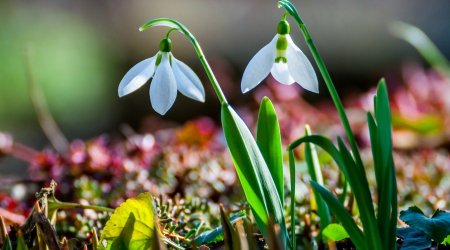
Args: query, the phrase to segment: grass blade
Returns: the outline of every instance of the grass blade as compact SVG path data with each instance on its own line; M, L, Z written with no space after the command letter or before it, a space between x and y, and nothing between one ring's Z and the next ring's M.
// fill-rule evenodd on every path
M268 167L282 203L284 206L284 175L283 170L282 147L280 131L277 115L274 107L269 98L264 97L261 102L258 116L256 141Z

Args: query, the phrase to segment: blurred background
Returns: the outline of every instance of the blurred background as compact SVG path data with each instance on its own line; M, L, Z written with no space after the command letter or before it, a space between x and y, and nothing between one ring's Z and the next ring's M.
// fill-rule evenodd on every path
M40 150L49 144L40 127L30 97L29 81L34 81L42 91L48 104L49 109L63 132L70 141L76 138L87 139L103 133L116 133L122 124L128 124L138 131L151 116L154 121L164 119L179 123L204 115L219 119L219 106L203 70L190 44L179 34L172 35L174 55L192 67L204 82L207 92L206 105L194 102L180 95L174 106L165 117L160 117L151 109L148 96L148 84L136 92L119 100L117 93L117 87L124 74L136 63L155 54L166 29L157 27L143 32L138 31L139 26L150 19L161 17L170 17L183 22L196 36L213 68L231 103L244 105L250 97L241 95L239 84L242 73L250 58L275 35L277 22L283 12L276 8L276 1L260 0L233 0L229 1L209 0L132 0L128 1L112 0L88 0L70 1L66 0L16 1L1 0L0 5L0 131L10 132L17 141ZM450 2L446 0L421 1L417 0L346 0L294 1L308 26L342 96L365 91L374 86L380 77L386 77L388 81L400 78L402 65L413 62L425 64L415 49L403 41L393 37L388 28L392 21L403 21L421 28L433 41L446 57L450 58ZM0 159L0 174L10 174L27 166L7 157ZM313 103L329 98L322 84L320 96L304 92L305 98ZM309 56L306 46L297 28L292 28L292 35L297 44Z

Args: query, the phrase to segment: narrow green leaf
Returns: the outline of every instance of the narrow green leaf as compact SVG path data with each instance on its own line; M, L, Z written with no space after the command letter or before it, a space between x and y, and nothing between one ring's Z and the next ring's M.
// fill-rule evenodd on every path
M282 147L280 130L277 115L272 103L268 97L264 97L261 102L258 116L257 129L257 144L265 160L277 189L277 190L283 206L284 203L284 175L283 170Z
M321 185L323 185L323 179L320 164L315 146L310 143L305 143L305 157L308 168L308 171L310 175L312 180ZM324 201L318 193L318 192L314 191L315 200L317 205L318 214L320 218L320 226L321 230L325 229L331 221L330 213L328 207ZM310 127L307 124L305 127L305 135L311 135Z
M142 193L136 197L128 199L117 208L107 222L103 231L100 242L100 249L148 249L152 244L155 239L154 232L155 222L151 193ZM106 246L103 244L106 242Z
M342 225L333 223L331 224L330 224L325 228L324 228L322 233L324 237L325 237L330 240L335 241L340 241L342 240L350 237L345 229Z
M377 183L379 205L378 208L378 223L383 242L385 243L385 248L391 248L395 246L396 238L397 200L397 190L395 176L395 168L392 153L393 148L392 143L391 118L387 88L384 79L380 79L374 104L375 108L376 127L376 134L373 130L371 133L371 137L376 135L375 145L377 155L373 155L374 158L377 157L375 163L375 171L378 176Z
M372 201L372 198L367 179L364 169L357 165L357 164L353 159L351 154L346 147L344 143L340 137L338 137L338 143L339 147L344 163L343 169L344 167L347 173L346 177L350 185L351 189L355 196L356 201L360 212L361 219L366 237L370 243L369 249L382 249L380 236L376 222L374 209Z
M348 233L352 241L355 245L357 249L368 249L366 244L367 242L364 238L363 234L354 221L351 216L345 208L337 199L337 198L326 189L317 183L311 180L311 184L314 190L316 190L322 197L324 199L335 216L341 223L345 229Z
M343 165L342 157L341 156L339 151L332 142L331 140L323 136L319 135L312 135L308 136L305 136L296 140L289 145L289 150L292 150L299 146L303 143L312 143L320 147L328 153L337 164L341 171L345 172L345 168L341 169Z
M266 236L266 228L268 224L268 215L273 216L276 224L280 225L283 243L288 242L288 236L284 220L283 207L274 182L264 159L252 135L246 125L233 109L227 104L222 104L222 121L224 133L237 173L247 199L255 215L256 222L261 232Z
M316 135L306 136L299 139L292 143L289 148L292 149L304 142L310 142L319 146L332 156L349 183L351 188L355 195L356 200L361 213L361 219L363 223L366 235L368 235L369 242L372 244L369 249L381 249L380 242L380 238L375 218L374 210L372 202L372 198L363 166L357 165L353 159L351 154L345 146L341 138L338 137L339 148L339 152L330 140L322 136ZM329 202L326 203L330 206Z
M438 243L441 243L450 233L450 212L439 210L436 211L431 218L426 217L423 213L419 208L414 206L400 212L400 219L410 226L414 228L422 231Z

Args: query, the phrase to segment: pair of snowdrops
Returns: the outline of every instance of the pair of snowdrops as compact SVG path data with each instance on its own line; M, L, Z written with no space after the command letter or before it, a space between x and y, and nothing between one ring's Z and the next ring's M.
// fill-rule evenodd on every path
M163 115L169 110L175 101L178 90L187 97L201 102L205 102L205 92L201 81L191 68L174 57L171 52L171 40L167 37L160 42L160 51L154 56L138 63L129 70L119 84L118 92L119 98L136 90L142 86L152 77L150 88L150 98L151 104L155 111ZM241 83L241 89L243 93L247 92L255 87L259 84L271 73L274 78L279 82L283 84L290 85L295 82L299 84L307 90L318 93L318 81L312 65L304 54L294 43L289 34L290 30L287 20L281 20L278 24L277 33L270 43L264 47L251 59L244 72Z

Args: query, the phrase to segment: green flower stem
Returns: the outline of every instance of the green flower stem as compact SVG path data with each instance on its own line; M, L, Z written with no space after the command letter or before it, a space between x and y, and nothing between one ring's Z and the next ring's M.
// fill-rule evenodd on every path
M85 205L77 203L60 202L58 201L56 202L49 202L48 206L57 209L72 209L77 208L86 209L90 209L98 211L109 212L114 212L114 209L106 207L99 206L93 205Z
M214 75L210 66L206 59L202 50L199 44L196 39L193 35L184 25L177 21L172 19L166 18L157 18L159 19L154 19L142 25L138 30L143 31L153 26L167 26L176 29L182 33L191 42L200 61L203 67L204 68L213 88L221 104L225 104L228 103L225 96L222 91L218 82Z
M363 166L362 161L359 153L359 149L352 131L341 100L332 81L332 80L323 60L319 53L305 24L301 18L293 4L286 0L279 1L279 5L283 7L294 19L297 23L313 56L316 63L323 78L327 88L332 98L334 104L337 110L345 130L348 139L353 152L353 155L360 166Z

